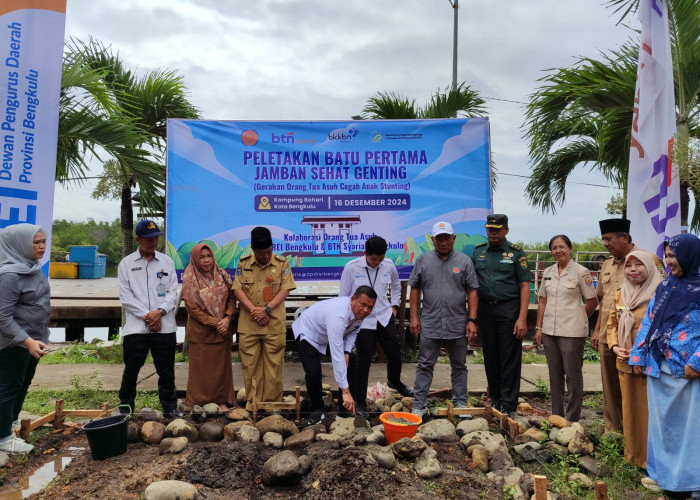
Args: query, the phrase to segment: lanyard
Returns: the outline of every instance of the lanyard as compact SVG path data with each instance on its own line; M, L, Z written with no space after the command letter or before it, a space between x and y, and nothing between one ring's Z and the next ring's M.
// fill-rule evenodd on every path
M374 284L376 283L377 275L378 277L379 266L377 266L375 273L374 283L372 280L369 273L369 269L367 267L365 268L369 282L370 282L370 287L374 289Z

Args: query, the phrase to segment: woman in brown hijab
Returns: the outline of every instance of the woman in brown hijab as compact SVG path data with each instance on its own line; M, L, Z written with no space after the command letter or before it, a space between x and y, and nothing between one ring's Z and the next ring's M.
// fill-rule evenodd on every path
M232 335L229 331L229 325L235 311L235 297L231 288L232 280L227 273L219 269L209 246L205 244L198 244L191 249L190 262L183 275L183 296L188 314L186 329L189 357L189 369L185 404L189 406L215 403L225 410L236 403L232 375L231 353Z
M627 254L624 266L624 280L620 289L615 292L613 306L610 313L607 325L607 338L610 349L615 353L622 398L623 433L625 438L625 458L627 462L642 468L646 468L647 456L647 435L648 413L646 379L645 374L635 374L632 366L628 364L636 333L646 312L649 302L654 296L657 287L663 279L656 267L654 255L647 251L637 250Z

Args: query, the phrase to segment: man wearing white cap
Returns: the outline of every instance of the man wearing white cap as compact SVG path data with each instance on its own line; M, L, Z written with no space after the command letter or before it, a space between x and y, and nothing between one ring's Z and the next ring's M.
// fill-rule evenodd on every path
M413 413L425 417L427 413L427 395L432 381L434 367L443 344L449 355L451 367L452 399L456 408L466 408L467 388L467 375L466 360L468 337L476 333L478 279L471 259L461 252L454 251L455 234L449 222L438 222L433 226L432 239L434 250L418 256L408 283L410 287L410 331L416 338L420 332L419 355L414 386ZM418 312L421 292L423 296L422 310L419 318Z

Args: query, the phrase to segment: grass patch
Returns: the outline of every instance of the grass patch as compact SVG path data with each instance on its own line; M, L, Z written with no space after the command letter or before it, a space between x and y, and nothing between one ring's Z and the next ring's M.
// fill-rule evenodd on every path
M522 364L546 364L546 357L544 354L540 354L534 351L523 351L522 356Z
M121 364L123 361L122 348L122 344L113 344L105 346L101 343L93 344L88 344L75 342L58 349L43 356L39 362L43 364ZM176 352L175 358L175 362L180 362L185 361L181 352ZM149 352L145 362L152 363L152 357Z
M64 409L99 409L104 402L109 403L112 408L117 407L119 403L118 391L103 391L101 381L97 379L97 372L85 377L74 376L71 379L71 389L33 389L28 392L23 406L23 410L36 415L45 415L55 410L55 400L64 399ZM162 410L157 391L139 390L136 396L135 407L136 411L144 407Z
M549 385L547 380L546 380L538 374L535 378L533 382L536 388L536 394L541 397L550 398L550 390Z
M582 402L582 407L592 409L598 409L602 408L603 404L603 397L602 393L594 393L596 394L585 395Z

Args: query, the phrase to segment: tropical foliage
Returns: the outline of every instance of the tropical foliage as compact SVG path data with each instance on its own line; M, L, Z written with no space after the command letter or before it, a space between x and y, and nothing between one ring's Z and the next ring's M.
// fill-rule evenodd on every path
M579 57L571 67L554 70L541 79L542 85L532 95L523 126L529 145L532 170L532 178L525 189L531 204L545 211L554 211L564 203L566 183L569 175L577 168L587 168L600 171L607 179L622 188L626 188L639 41L628 40L621 48L602 53L599 58ZM676 150L676 160L685 172L681 178L682 192L682 220L688 221L688 191L692 192L696 200L700 199L700 189L690 181L688 172L698 168L697 159L693 162L681 152L691 150L693 141L700 138L698 119L700 111L700 5L696 0L670 0L669 9L676 103L677 131L676 142L686 146ZM636 12L639 0L609 0L608 4L621 13L621 21L635 22L632 17ZM700 227L700 208L697 202L692 223L694 227Z
M51 260L58 260L66 256L69 252L69 247L73 245L98 245L98 252L107 256L107 276L116 276L116 267L121 259L121 226L119 218L111 222L101 221L96 221L90 218L85 222L75 222L62 219L54 220L52 227L51 250Z

